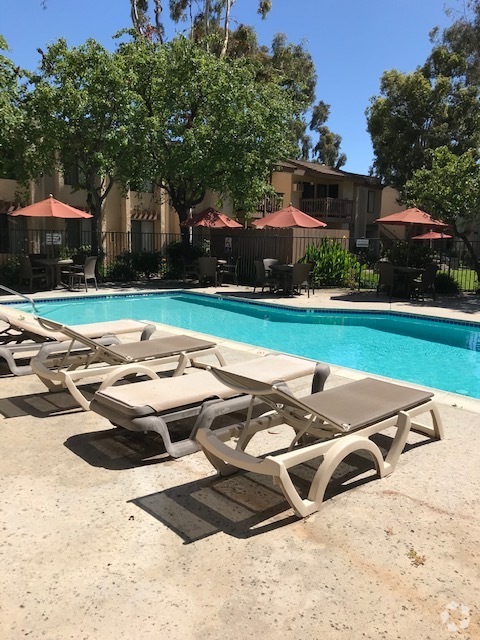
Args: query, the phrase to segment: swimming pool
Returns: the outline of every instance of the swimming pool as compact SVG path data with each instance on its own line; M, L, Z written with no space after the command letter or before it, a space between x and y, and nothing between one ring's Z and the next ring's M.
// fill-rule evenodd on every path
M182 292L170 292L165 294L119 295L37 302L38 314L70 324L125 318L145 319L319 360L367 372L480 398L480 324L445 321L397 313L356 312L313 310L308 311ZM18 306L31 310L27 304Z

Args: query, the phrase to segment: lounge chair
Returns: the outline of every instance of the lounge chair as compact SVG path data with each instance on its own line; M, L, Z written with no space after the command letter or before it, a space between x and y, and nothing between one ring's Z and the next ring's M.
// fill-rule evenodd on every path
M0 305L0 356L6 363L11 373L18 376L32 374L31 364L19 364L16 358L24 359L39 352L45 343L57 343L71 340L63 333L42 327L36 320L34 315L25 311L4 305ZM70 326L74 331L88 338L103 339L105 344L115 344L121 341L116 337L122 334L141 333L141 340L146 340L157 330L154 324L128 319Z
M432 393L369 378L349 383L342 386L301 398L294 397L286 385L262 383L219 368L212 368L212 373L222 382L238 392L246 393L270 406L272 410L257 419L249 419L243 424L211 430L208 425L203 425L197 430L196 438L210 462L224 476L241 469L271 476L274 483L280 486L288 502L298 517L305 517L321 507L328 483L337 466L352 452L366 452L372 459L380 477L392 474L411 429L440 440L443 436L441 418L432 397ZM244 452L254 434L285 423L293 428L294 436L288 450L260 457ZM293 483L289 471L292 467L320 459L320 464L314 473L307 498L302 498ZM370 438L389 427L397 428L385 460L380 449ZM434 426L429 426L413 421L412 417L429 412ZM235 448L227 444L233 437L236 442Z
M199 356L214 355L222 366L226 363L215 343L185 335L175 335L161 338L122 344L106 345L99 341L88 338L69 327L48 319L36 317L38 321L44 328L63 333L70 341L46 345L30 360L32 369L51 392L67 389L84 410L90 410L90 403L77 385L91 378L104 378L113 374L116 380L131 374L127 366L135 364L137 368L136 372L151 377L156 375L153 369L165 364L176 362L174 376L181 375Z
M130 430L143 432L152 431L161 435L169 455L176 458L198 451L199 447L195 440L195 435L199 427L211 426L214 419L227 413L245 410L251 405L251 398L239 393L215 378L210 371L200 371L174 378L158 378L121 386L106 386L115 382L114 376L109 380L94 395L90 408L107 419L113 424ZM280 354L271 354L266 356L233 365L225 366L224 370L241 375L250 375L263 382L270 383L279 379L290 380L312 374L312 391L321 390L329 373L328 366L304 359ZM176 442L171 441L168 425L172 421L188 418L197 416L195 423L187 438ZM129 370L134 373L137 369L133 365Z

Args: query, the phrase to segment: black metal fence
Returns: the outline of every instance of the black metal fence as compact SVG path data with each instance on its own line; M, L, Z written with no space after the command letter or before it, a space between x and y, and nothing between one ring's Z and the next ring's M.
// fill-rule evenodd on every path
M302 258L310 244L318 244L319 239L297 229L293 235L290 230L267 231L263 230L196 230L192 231L191 240L202 252L233 261L240 255L238 274L240 283L252 283L254 278L254 261L266 257L277 258L284 262L294 262ZM181 242L180 234L107 232L99 234L98 243L100 250L100 274L107 275L115 272L116 265L138 255L148 258L148 254L155 254L158 270L150 272L161 277L167 277L178 272L178 265L171 264L171 257L179 254L168 250L173 244ZM90 232L80 232L10 229L7 236L2 232L0 240L0 281L2 269L11 265L18 254L43 255L50 257L68 257L76 253L88 254L91 250L92 238ZM370 289L376 288L378 280L374 267L376 263L394 243L378 238L362 239L339 237L328 240L357 258L349 263L350 272L344 283L355 288ZM454 239L420 243L439 264L439 271L456 282L459 288L466 292L475 291L480 287L471 256L461 240ZM480 240L472 243L476 254L480 256ZM420 244L411 244L412 255Z

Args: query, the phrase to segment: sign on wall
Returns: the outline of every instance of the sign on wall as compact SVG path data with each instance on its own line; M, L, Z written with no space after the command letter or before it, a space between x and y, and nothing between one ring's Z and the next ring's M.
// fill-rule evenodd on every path
M61 245L62 243L62 234L59 232L46 232L45 237L46 244L55 245Z

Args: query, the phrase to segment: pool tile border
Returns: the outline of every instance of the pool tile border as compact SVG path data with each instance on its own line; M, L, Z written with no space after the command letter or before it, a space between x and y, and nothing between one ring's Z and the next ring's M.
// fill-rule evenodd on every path
M62 301L66 302L105 299L120 297L158 297L176 295L183 295L214 300L223 300L268 309L276 309L303 314L355 315L370 315L374 316L385 315L404 318L405 317L419 320L426 319L432 322L473 327L480 330L480 322L476 322L459 319L442 318L426 314L417 314L387 309L379 311L366 309L357 310L334 308L311 308L307 309L275 303L268 303L252 300L238 299L237 297L226 294L218 294L212 295L204 292L186 291L182 289L173 289L164 291L135 292L129 293L112 293L103 295L79 296L64 298L36 298L34 303L45 303L54 301ZM13 301L6 304L14 305L27 304L23 301Z

